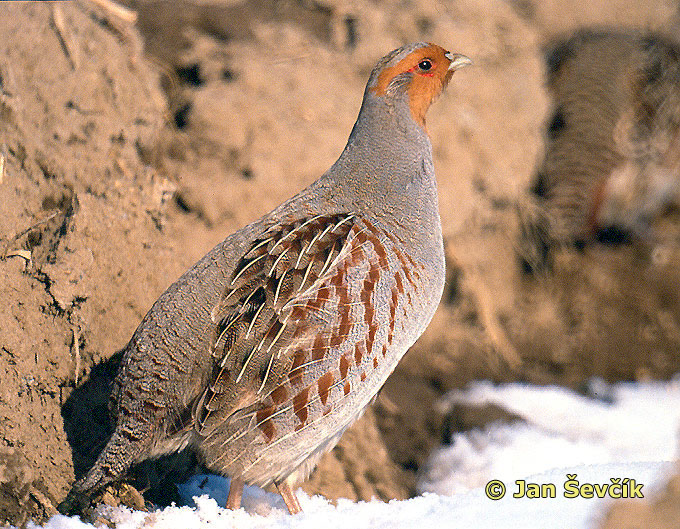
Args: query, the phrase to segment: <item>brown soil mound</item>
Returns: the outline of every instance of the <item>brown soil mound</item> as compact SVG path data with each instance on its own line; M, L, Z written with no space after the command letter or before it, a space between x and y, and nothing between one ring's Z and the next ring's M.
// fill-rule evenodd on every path
M429 451L451 429L451 421L435 414L433 404L444 392L478 378L554 383L577 387L594 374L610 380L668 377L680 368L679 253L677 241L662 246L587 247L583 252L563 250L550 277L523 277L515 254L518 226L517 204L524 204L540 152L550 102L544 87L543 46L554 37L584 25L631 24L666 31L673 27L677 7L673 2L592 1L578 8L571 2L465 0L453 3L418 0L406 3L278 2L251 2L129 2L130 12L113 10L104 3L3 3L0 41L0 288L7 310L0 311L0 520L18 524L50 516L75 477L86 469L108 435L106 397L120 351L158 294L224 236L269 210L320 175L338 157L356 116L367 75L377 58L404 42L427 39L473 57L476 67L459 72L429 116L449 263L449 278L444 300L431 326L389 380L374 409L348 431L337 448L325 458L305 489L334 498L404 498L414 493L417 473ZM187 476L197 465L189 453L137 468L135 486L146 491L146 500L162 503L173 499L171 483ZM127 16L137 14L136 29Z

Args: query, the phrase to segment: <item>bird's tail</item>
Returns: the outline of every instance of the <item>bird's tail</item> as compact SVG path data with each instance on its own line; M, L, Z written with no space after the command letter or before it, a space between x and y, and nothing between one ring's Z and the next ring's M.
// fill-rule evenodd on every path
M74 515L82 513L85 509L89 508L93 497L107 485L120 479L134 462L136 462L145 451L150 437L147 433L143 435L133 434L131 429L118 427L90 470L80 479L76 481L64 500L58 505L58 511L65 515Z

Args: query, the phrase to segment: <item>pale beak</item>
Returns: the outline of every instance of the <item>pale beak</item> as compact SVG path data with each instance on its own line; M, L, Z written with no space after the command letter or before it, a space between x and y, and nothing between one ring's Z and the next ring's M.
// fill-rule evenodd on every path
M473 64L472 60L468 57L464 55L460 54L450 53L452 52L446 52L445 57L451 61L451 62L448 68L449 71L455 71L463 67Z

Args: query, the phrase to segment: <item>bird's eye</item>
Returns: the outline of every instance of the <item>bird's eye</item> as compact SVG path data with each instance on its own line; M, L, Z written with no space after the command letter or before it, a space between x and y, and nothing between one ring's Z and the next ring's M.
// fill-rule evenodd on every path
M428 59L422 59L418 64L419 69L422 71L429 71L432 67L432 62Z

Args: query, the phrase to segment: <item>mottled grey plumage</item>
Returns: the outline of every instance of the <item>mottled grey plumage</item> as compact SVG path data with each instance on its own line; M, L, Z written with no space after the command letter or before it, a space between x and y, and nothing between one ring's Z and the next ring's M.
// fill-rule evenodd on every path
M430 142L424 127L424 111L445 86L454 70L470 61L433 45L417 43L396 50L380 61L369 79L359 116L341 157L319 180L265 216L228 237L174 283L150 309L127 346L112 394L116 413L116 430L90 471L76 483L60 509L66 513L77 510L88 495L122 476L133 462L192 445L211 470L232 477L232 490L245 482L260 485L277 483L291 512L300 509L289 485L307 476L323 453L334 446L343 432L365 409L403 354L423 331L440 300L444 277L444 257ZM238 507L240 491L231 490L229 506Z

